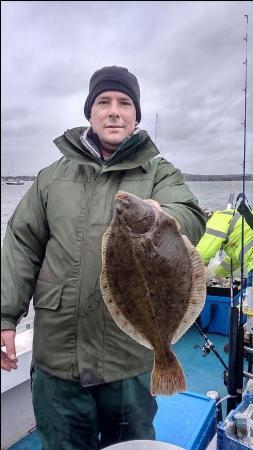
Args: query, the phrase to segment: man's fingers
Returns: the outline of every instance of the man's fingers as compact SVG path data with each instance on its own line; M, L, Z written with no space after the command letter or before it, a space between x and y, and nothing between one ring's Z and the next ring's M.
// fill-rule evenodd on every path
M12 361L5 352L1 350L1 369L8 370L6 371L11 371L13 369L17 369L17 365L16 361Z
M14 361L18 360L16 358L15 337L15 332L11 332L11 329L8 334L5 335L4 344L5 342L6 352L10 360Z
M10 371L13 369L17 369L17 363L18 359L16 358L15 337L15 331L11 330L2 330L1 333L1 347L5 347L4 351L1 348L1 368L5 370Z

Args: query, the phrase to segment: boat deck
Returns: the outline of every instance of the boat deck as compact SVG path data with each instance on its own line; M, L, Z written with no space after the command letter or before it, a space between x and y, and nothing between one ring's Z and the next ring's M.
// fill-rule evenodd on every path
M223 380L223 367L212 351L208 356L203 357L203 353L198 346L202 347L205 343L204 339L197 330L196 327L192 326L185 335L181 338L179 342L174 345L174 350L177 355L184 370L187 383L187 390L205 395L210 390L218 391L221 397L226 396L227 392ZM32 430L29 434L9 448L9 450L43 450L36 430ZM224 346L228 341L228 337L217 334L211 334L207 333L208 338L212 341L216 349L220 354L226 363L228 359L228 354L224 352ZM224 411L225 411L226 400L223 405Z

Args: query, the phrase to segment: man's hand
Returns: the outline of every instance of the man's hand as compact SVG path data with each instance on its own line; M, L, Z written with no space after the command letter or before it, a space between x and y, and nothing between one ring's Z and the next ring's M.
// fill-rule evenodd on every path
M13 369L17 369L17 363L18 359L16 358L15 337L15 331L11 330L2 330L1 332L1 369L8 370L6 371L10 371ZM2 349L5 345L6 349L6 352L2 350Z

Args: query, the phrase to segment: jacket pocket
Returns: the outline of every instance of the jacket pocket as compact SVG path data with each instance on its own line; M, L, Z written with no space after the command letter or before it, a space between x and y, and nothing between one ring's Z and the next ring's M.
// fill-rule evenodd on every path
M61 298L62 293L64 285L45 282L43 281L37 280L34 297L33 302L35 308L41 308L53 310L57 310L60 304Z
M35 313L34 324L33 351L34 363L43 369L59 373L68 372L74 350L76 346L76 328L77 324L75 314L76 307L75 302L75 298L71 290L67 285L51 283L38 280L36 285L34 297L34 309Z

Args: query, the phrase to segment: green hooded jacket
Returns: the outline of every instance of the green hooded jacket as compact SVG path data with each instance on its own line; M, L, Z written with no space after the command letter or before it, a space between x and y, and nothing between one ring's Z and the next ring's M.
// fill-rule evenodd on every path
M9 221L2 249L2 329L16 329L16 325L27 313L32 296L35 311L33 349L33 364L53 375L65 379L81 379L82 385L92 385L131 377L151 369L153 365L153 352L136 342L117 327L104 303L100 291L101 255L101 242L103 234L111 222L115 208L115 194L120 190L132 193L142 198L152 198L159 202L165 212L175 217L180 223L182 232L196 245L205 230L205 219L196 199L184 182L181 172L163 158L157 156L159 152L145 131L141 131L124 142L111 158L104 163L89 151L91 143L81 144L80 136L86 128L78 127L68 131L54 141L64 156L48 167L40 171L35 181L20 202Z

